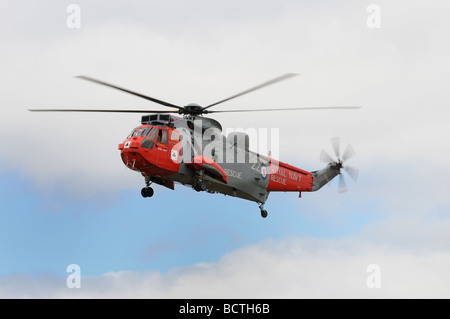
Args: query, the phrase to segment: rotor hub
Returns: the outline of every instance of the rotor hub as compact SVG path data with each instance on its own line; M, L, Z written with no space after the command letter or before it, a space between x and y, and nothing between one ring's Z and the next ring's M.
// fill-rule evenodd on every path
M337 163L336 161L336 166L335 166L338 171L340 172L340 171L343 167L343 163L341 159L338 159Z
M186 105L183 109L179 111L180 114L199 115L203 114L204 113L203 108L199 105L195 103L189 103L191 104Z

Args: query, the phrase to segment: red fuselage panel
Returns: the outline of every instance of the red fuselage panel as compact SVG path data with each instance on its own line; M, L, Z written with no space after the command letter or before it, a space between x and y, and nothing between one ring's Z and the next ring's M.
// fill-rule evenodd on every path
M269 191L311 191L312 187L313 178L311 173L300 169L285 163L276 161L271 161L270 166L270 170L269 181L267 189Z

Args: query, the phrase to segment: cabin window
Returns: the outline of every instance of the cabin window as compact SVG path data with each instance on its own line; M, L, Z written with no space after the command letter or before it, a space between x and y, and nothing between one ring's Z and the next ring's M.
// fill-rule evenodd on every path
M142 148L153 149L154 145L154 141L151 140L147 138L144 138L141 144L141 146Z
M164 144L167 144L167 130L163 129L160 129L158 133L158 138L157 142Z
M171 140L174 141L179 141L179 136L177 132L176 131L172 131L171 136Z

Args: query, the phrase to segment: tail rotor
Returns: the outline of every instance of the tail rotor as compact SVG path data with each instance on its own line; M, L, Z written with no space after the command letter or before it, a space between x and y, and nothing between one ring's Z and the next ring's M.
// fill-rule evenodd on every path
M320 156L321 161L331 164L333 168L335 168L339 174L339 180L338 193L344 193L347 191L347 187L344 176L341 172L341 169L345 171L349 175L352 180L356 182L358 175L358 169L343 163L354 157L355 153L354 150L350 144L347 145L344 152L341 157L341 142L339 137L331 138L331 144L334 152L335 158L334 158L325 151L323 149Z

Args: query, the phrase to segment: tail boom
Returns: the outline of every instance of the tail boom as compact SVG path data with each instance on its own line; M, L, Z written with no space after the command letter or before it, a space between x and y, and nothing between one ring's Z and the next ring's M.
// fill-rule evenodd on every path
M329 163L326 167L320 170L311 172L313 179L313 183L312 190L313 192L318 190L332 180L332 179L340 174L340 170L342 167L342 163L340 162L332 162L334 163Z
M271 160L270 165L270 175L267 190L268 192L277 191L281 191L312 192L317 191L329 182L335 177L339 175L343 164L340 162L334 162L330 163L324 168L317 171L309 172L285 163Z
M268 192L275 191L300 191L298 192L307 191L311 191L313 186L313 178L312 173L293 166L282 162L272 160L270 163L270 175L268 184L267 189Z

